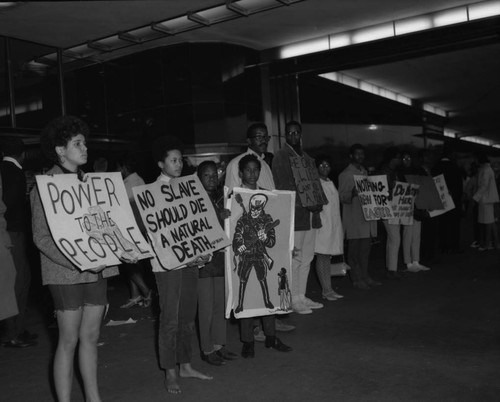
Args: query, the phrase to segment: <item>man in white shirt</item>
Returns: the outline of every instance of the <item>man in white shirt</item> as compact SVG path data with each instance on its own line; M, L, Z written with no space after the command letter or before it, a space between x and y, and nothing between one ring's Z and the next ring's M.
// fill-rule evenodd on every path
M269 137L266 125L262 123L255 123L248 127L247 134L248 150L244 153L236 157L230 161L226 169L226 173L225 186L228 187L230 194L232 192L233 188L241 186L241 178L239 177L238 164L240 159L247 154L255 154L261 163L261 169L259 178L257 184L258 187L263 189L270 190L276 189L271 169L264 159L270 137Z

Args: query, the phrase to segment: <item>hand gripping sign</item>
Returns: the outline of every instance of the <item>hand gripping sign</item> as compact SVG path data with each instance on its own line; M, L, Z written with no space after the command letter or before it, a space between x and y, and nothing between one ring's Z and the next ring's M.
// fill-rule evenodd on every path
M36 176L37 186L48 224L53 238L60 251L77 267L81 270L93 269L103 265L109 266L120 264L123 258L130 260L148 258L152 257L152 250L140 231L135 220L126 192L121 173L91 173L86 175L86 181L80 181L75 174L40 175Z

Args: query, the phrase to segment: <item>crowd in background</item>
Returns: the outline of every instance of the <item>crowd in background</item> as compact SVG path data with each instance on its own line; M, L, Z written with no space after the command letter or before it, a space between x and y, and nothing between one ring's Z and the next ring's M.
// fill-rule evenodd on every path
M468 166L459 167L452 147L444 146L439 158L428 149L418 150L390 147L385 150L379 166L371 169L365 166L366 150L362 144L353 144L349 149L349 163L338 176L333 174L333 162L328 154L310 155L303 148L301 122L289 121L284 130L285 143L274 155L268 152L269 132L263 123L252 124L247 131L248 149L230 161L224 171L216 160L206 160L197 166L197 174L216 210L221 226L229 213L224 207L223 184L231 191L236 188L297 191L289 158L299 158L307 165L315 165L328 204L304 207L296 196L291 298L294 313L305 315L323 307L323 303L341 300L343 296L336 291L331 275L332 261L339 261L348 269L353 287L364 291L381 285L381 279L398 280L407 272L414 273L431 270L439 255L461 252L460 225L466 211L473 211L474 242L470 245L482 253L498 248L497 218L498 194L495 174L485 152L470 155ZM24 322L31 280L30 251L34 244L39 251L43 284L48 286L59 329L59 338L54 363L53 376L59 401L69 400L73 375L73 359L76 352L79 356L79 366L88 400L100 401L97 384L97 341L106 304L106 278L118 275L118 267L101 267L92 271L81 272L59 251L51 236L36 187L29 191L22 165L25 157L25 146L20 139L7 139L1 143L3 159L0 165L0 298L3 346L13 348L36 346L38 335L27 330ZM213 378L191 367L191 340L198 324L202 360L217 367L238 357L226 347L226 321L224 317L224 264L223 251L212 254L203 256L179 270L165 271L155 257L151 261L123 260L120 270L130 288L130 297L121 304L121 308L149 307L156 299L160 310L159 341L160 366L165 370L165 385L169 393L180 393L179 377L191 377L206 380ZM386 174L390 191L397 181L407 181L407 175L431 176L443 175L455 206L453 210L432 219L428 210L414 208L412 225L395 224L388 221L365 221L354 181L354 175L367 175ZM80 119L68 116L53 120L41 134L41 148L54 165L47 174L77 173L82 179L88 159L86 140L89 128ZM283 318L267 315L260 319L239 319L242 345L241 355L245 358L255 357L254 341L264 341L266 347L280 352L293 351L276 336L276 331L290 331L295 329ZM183 174L183 144L175 137L159 137L153 145L153 160L158 168L158 181L167 183ZM146 231L133 201L132 188L145 183L137 171L137 157L127 154L110 161L102 157L94 159L93 172L121 171L131 205L141 230ZM370 272L370 254L373 244L384 241L386 278L374 278ZM240 289L245 288L250 270L254 268L266 301L265 266L255 258L240 276ZM323 300L310 300L307 287L311 265L315 266ZM240 244L232 248L243 256L258 252ZM261 233L258 238L266 245L273 241L271 233ZM156 283L148 280L152 269ZM400 264L400 254L405 265Z

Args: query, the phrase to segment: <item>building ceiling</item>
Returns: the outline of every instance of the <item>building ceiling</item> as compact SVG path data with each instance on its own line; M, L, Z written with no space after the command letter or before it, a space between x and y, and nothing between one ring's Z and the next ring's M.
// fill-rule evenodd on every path
M443 0L380 0L376 2L367 0L306 0L302 1L272 0L241 0L228 2L250 12L247 17L233 12L231 19L221 23L206 17L211 15L206 9L217 6L225 7L225 2L210 0L166 0L162 1L89 1L19 2L7 7L0 6L0 35L45 46L25 47L26 57L35 58L44 56L56 49L69 49L81 44L85 48L88 42L92 43L122 32L147 32L147 39L138 44L128 41L116 41L122 45L92 50L91 62L104 61L150 48L186 42L221 41L246 46L263 52L295 42L460 6L473 1ZM488 41L450 47L428 47L428 51L417 54L401 52L396 60L386 59L375 62L331 66L333 70L380 86L409 97L418 102L431 104L448 112L448 126L463 135L478 135L500 142L500 24L495 33ZM150 25L184 15L191 11L196 16L205 16L198 22L187 21L195 29L169 34L150 30ZM390 50L392 44L389 40L384 46Z

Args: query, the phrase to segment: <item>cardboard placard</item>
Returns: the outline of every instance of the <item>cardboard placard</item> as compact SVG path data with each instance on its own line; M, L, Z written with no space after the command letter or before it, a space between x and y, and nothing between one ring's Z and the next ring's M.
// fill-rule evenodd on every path
M64 255L77 267L81 270L93 269L103 265L110 266L120 264L120 257L136 258L141 259L153 257L151 248L141 233L135 220L126 192L121 173L88 173L84 182L78 179L77 174L36 175L37 186L50 230L55 243Z
M394 218L388 219L390 224L413 225L413 220L414 202L418 192L419 186L415 184L401 182L397 181L393 189L391 202L392 204Z
M227 292L226 317L229 319L232 309L236 318L242 318L274 314L284 314L291 311L292 263L292 252L294 240L295 191L277 191L251 190L240 188L234 188L233 196L228 200L227 206L231 211L231 216L226 221L226 232L231 240L231 246L226 251L226 274Z
M445 179L443 174L436 176L433 179L441 200L443 207L442 209L433 210L429 211L430 218L441 215L455 208L455 205L451 195L447 187Z
M361 204L364 216L367 221L393 218L392 207L389 197L389 189L386 175L367 176L359 175L354 175L355 186L360 203Z
M146 228L158 260L162 267L167 270L179 268L203 255L209 254L230 244L227 237L218 221L216 213L207 193L196 174L184 177L173 179L169 182L157 181L147 185L134 187L133 191L136 204Z
M294 178L295 183L298 196L303 207L311 207L319 205L326 205L328 201L320 183L318 171L313 160L309 159L292 156L290 156L290 164Z
M416 184L420 186L418 194L416 198L415 203L416 208L426 210L438 210L444 208L434 180L431 176L417 175L406 175L405 177L408 183Z

